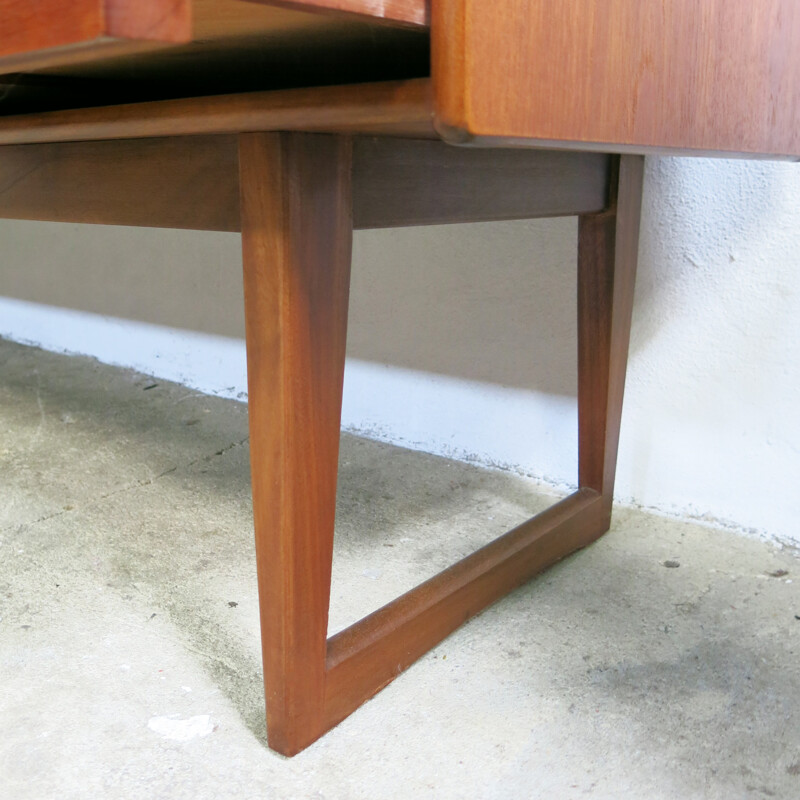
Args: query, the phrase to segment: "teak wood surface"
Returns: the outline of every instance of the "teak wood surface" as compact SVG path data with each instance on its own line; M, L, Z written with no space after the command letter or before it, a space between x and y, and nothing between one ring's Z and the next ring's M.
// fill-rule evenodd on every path
M0 149L0 217L35 220L228 231L241 231L237 136L223 135L6 146ZM355 137L353 145L353 227L374 228L571 215L597 211L606 206L609 157L601 154L519 150L471 150L450 147L440 142L382 137Z
M435 138L430 80L415 80L244 93L63 110L21 115L0 116L0 145L162 137L187 135L296 130L335 133L354 133L416 138Z
M93 58L154 43L179 43L191 40L191 0L72 0L66 3L61 0L0 0L0 72L10 72L53 64Z
M451 141L501 140L549 146L587 147L614 152L671 152L800 157L800 2L791 0L671 0L570 0L566 3L543 0L436 0L432 6L432 42L437 121L440 132Z
M428 75L427 4L422 0L388 0L378 3L361 0L147 0L78 0L68 3L57 0L0 0L0 115L220 94L420 77Z
M269 746L286 754L294 753L320 735L325 701L325 659L335 512L340 417L344 368L352 234L351 207L351 144L349 139L282 134L243 134L240 139L241 205L253 500L261 616Z
M368 20L426 28L428 21L428 3L424 0L387 0L377 3L366 0L71 0L67 4L61 0L0 0L0 68L37 67L109 56L101 49L113 44L156 43L169 44L225 38L293 32L298 26L310 30L325 29L326 20L341 15L351 15Z

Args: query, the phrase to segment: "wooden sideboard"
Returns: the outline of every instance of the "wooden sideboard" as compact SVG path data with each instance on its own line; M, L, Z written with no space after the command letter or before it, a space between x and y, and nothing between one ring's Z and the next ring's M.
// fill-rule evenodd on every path
M311 744L467 619L539 571L603 534L610 522L637 253L644 153L800 157L800 11L791 0L673 0L651 5L633 0L496 0L318 0L274 2L255 0L0 0L0 217L242 231L252 476L269 746L289 756ZM559 215L579 216L578 255L579 487L572 495L332 638L327 633L352 229Z

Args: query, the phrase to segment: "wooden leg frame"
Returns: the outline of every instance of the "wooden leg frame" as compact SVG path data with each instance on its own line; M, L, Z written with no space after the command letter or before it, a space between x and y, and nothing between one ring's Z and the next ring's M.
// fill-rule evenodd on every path
M269 744L286 755L297 753L331 728L462 623L536 573L600 536L609 526L636 261L643 159L574 152L457 148L435 141L384 137L270 133L176 136L94 141L108 130L83 132L90 140L3 146L0 162L0 217L240 231L243 239L253 489ZM551 216L579 215L578 282L579 352L579 489L574 494L328 640L327 630L352 229Z
M298 753L339 722L462 623L540 571L602 535L609 527L636 264L643 160L636 156L609 160L607 199L601 211L580 215L578 256L579 382L579 489L567 498L331 638L327 634L335 510L338 444L344 367L353 210L353 148L346 137L255 133L239 137L241 220L243 240L252 472L269 747L287 755ZM531 186L532 193L548 186Z

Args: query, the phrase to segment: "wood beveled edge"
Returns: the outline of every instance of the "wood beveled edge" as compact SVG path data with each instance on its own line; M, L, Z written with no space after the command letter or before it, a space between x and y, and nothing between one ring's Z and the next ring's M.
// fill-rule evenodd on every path
M78 64L99 58L144 53L164 47L168 43L160 42L129 40L106 35L88 40L58 45L33 51L17 53L0 57L0 72L5 75L29 72L60 66Z
M615 155L714 158L800 162L800 155L793 153L776 153L719 149L713 150L630 143L568 139L561 140L530 137L487 135L473 132L466 126L452 126L443 121L435 109L433 125L438 137L450 144L489 149L503 148L524 149L559 150Z
M466 78L469 64L465 46L467 12L464 0L437 0L433 5L431 13L431 66L434 126L439 136L448 143L462 145L472 144L472 135L469 128L468 98L466 88Z
M600 537L610 525L610 503L596 491L583 488L349 627L328 640L324 724L319 736L343 720L356 708L377 693L414 662L465 622L536 574Z
M375 23L415 28L428 28L430 23L430 0L385 0L379 4L371 0L245 0L251 2L308 12L341 16L345 15L365 19Z
M57 111L0 117L0 145L141 138L204 134L220 134L265 131L294 131L395 136L413 138L437 138L433 127L430 79L411 80L222 95Z

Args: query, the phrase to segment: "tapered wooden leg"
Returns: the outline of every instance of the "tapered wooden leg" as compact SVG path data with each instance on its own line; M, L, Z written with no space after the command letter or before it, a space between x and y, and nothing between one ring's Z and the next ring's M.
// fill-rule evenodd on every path
M631 322L638 246L644 159L640 156L622 156L615 164L616 175L612 175L610 205L606 212L580 217L578 264L579 485L599 492L603 499L610 522Z
M240 135L239 148L252 481L269 746L289 756L304 748L322 733L327 630L352 236L350 140L340 137L276 133Z
M466 620L548 566L600 536L609 526L635 273L643 159L623 156L611 181L611 197L607 211L580 219L578 269L579 347L580 489L564 500L326 641L351 237L350 150L345 139L296 134L245 134L239 139L251 430L252 470L269 746L291 756L335 725Z

